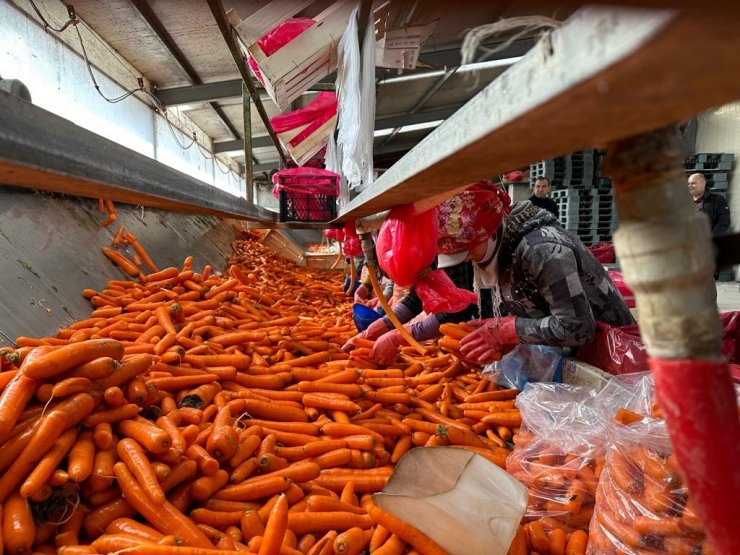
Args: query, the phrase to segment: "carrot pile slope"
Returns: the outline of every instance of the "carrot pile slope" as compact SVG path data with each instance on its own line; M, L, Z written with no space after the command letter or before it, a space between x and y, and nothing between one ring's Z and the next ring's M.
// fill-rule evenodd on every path
M112 248L104 252L130 279L110 280L104 289L82 291L94 307L89 317L60 330L54 338L18 337L15 347L0 349L0 505L5 553L129 553L201 555L233 550L262 555L272 554L443 553L429 537L373 505L371 493L382 490L400 457L414 446L448 445L476 452L502 467L522 417L514 405L517 390L500 390L459 359L457 341L470 329L447 324L439 344L428 343L425 356L405 347L390 368L379 368L368 359L373 343L360 340L349 354L340 347L356 333L339 275L297 268L247 234L233 243L233 253L222 275L207 266L199 274L188 257L183 266L145 273ZM118 244L135 245L135 238L120 230ZM156 268L151 260L136 251L151 271Z

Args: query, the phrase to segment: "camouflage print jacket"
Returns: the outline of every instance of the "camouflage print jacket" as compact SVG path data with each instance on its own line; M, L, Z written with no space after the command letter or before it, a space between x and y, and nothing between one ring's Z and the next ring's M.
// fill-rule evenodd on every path
M616 326L633 324L634 320L623 299L603 267L577 237L562 228L552 214L526 201L515 205L505 224L498 264L500 288L505 311L518 317L516 323L517 333L522 343L561 346L577 346L590 342L594 336L596 319Z

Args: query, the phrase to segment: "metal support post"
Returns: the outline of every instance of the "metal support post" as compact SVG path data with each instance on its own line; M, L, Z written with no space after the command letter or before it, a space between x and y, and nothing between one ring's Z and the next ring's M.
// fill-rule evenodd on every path
M718 315L713 277L715 266L708 222L703 214L697 213L690 199L683 169L684 147L675 128L671 127L616 142L610 145L603 171L612 178L620 225L614 236L615 247L627 284L635 291L642 337L650 357L650 368L655 379L656 397L662 409L678 462L682 469L691 497L717 554L740 554L740 532L737 525L740 520L740 472L736 469L740 456L740 432L735 393L726 362L721 354L722 330Z
M244 142L245 164L245 178L246 200L250 203L254 203L254 186L252 144L251 113L251 99L249 91L245 83L242 82L243 117L244 127L243 138Z

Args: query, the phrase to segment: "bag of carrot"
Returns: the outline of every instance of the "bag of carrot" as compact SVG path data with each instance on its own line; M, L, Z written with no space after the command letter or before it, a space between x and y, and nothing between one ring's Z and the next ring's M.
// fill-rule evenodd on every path
M547 531L559 528L569 531L587 528L592 516L596 488L605 453L604 420L600 409L595 403L597 391L592 387L549 383L528 384L516 401L522 414L523 425L517 438L514 451L507 460L507 470L516 478L526 485L529 492L529 506L524 518L525 522L540 520Z
M704 532L703 526L693 509L691 499L674 456L667 430L659 409L651 403L638 412L621 408L610 426L605 463L597 490L593 518L590 525L588 553L595 555L616 554L635 555L645 553L706 554L714 552Z

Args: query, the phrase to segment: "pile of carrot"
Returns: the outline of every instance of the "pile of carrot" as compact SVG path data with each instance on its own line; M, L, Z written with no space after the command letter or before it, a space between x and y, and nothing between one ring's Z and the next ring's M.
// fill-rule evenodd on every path
M2 536L6 553L127 553L207 555L225 550L260 554L355 554L367 550L376 554L445 553L431 538L375 506L370 495L384 488L396 462L413 446L448 445L477 452L503 468L521 419L514 403L517 390L500 390L445 347L429 344L425 356L405 347L390 368L379 368L367 358L373 343L359 340L351 353L341 352L341 346L355 334L348 297L342 292L340 276L294 267L249 236L235 242L227 271L222 276L208 267L198 274L188 258L182 267L148 273L120 266L133 279L111 280L103 290L84 290L94 308L90 317L60 330L54 338L18 338L15 347L0 350L0 492Z
M666 429L660 426L659 410L654 409L651 416L641 416L621 408L618 414L615 441L609 445L604 468L598 487L594 515L589 532L590 552L602 554L626 553L631 555L660 552L676 554L712 554L714 550L706 538L703 525L697 516L670 446Z

